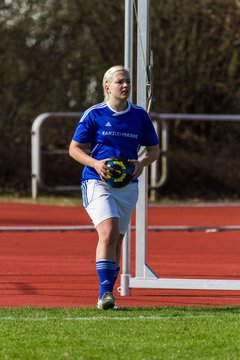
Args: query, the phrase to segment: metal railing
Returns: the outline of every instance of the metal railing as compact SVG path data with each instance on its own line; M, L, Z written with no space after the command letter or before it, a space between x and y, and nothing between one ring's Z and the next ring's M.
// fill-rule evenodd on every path
M153 121L155 128L159 135L160 145L160 158L150 167L151 177L149 186L150 192L150 199L154 200L156 196L156 191L167 182L168 175L168 168L167 153L169 149L169 134L168 125L169 121L179 120L194 121L240 121L240 115L221 115L215 114L211 115L205 114L168 114L151 112L151 117ZM63 118L67 118L70 120L76 120L80 118L82 112L55 112L53 113L44 113L39 115L33 122L31 132L31 144L32 184L32 198L36 199L38 195L38 189L43 188L49 191L69 191L78 190L79 186L70 185L62 186L49 186L45 184L42 178L42 156L44 153L55 154L67 154L67 149L56 149L47 151L43 151L41 148L42 132L42 125L48 120Z
M150 198L152 201L156 199L156 190L163 186L166 182L168 177L168 162L167 155L169 148L169 121L181 120L188 121L231 121L236 122L240 121L240 115L236 115L226 114L227 115L219 114L189 114L161 113L151 112L151 117L154 123L157 124L157 131L158 131L160 143L160 157L158 161L151 165L151 182L149 187L151 191L150 192ZM159 167L161 170L159 180L158 177L158 171ZM159 126L161 130L158 130Z
M42 139L42 125L48 120L52 119L67 118L73 120L80 119L81 112L55 112L53 113L44 113L39 115L33 122L31 132L31 165L32 193L32 198L36 199L38 195L38 189L42 188L46 189L50 191L64 191L75 190L79 189L79 186L71 186L73 185L65 186L49 186L43 182L42 175L42 158L43 152L41 147ZM67 154L67 149L55 149L50 151L46 151L43 153L56 154Z

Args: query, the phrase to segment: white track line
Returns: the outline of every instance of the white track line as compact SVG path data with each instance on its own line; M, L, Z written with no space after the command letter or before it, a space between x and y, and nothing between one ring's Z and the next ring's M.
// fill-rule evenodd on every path
M218 319L222 319L218 316L220 315L219 313L215 315L187 315L165 316L150 316L128 317L119 317L98 316L80 317L67 317L63 318L51 317L40 317L36 318L32 317L0 317L0 321L25 321L25 322L29 321L34 322L34 321L38 322L53 321L91 321L108 320L129 321L136 320L140 321L151 320L165 320L163 319L172 320L179 320L197 318L213 318L217 317ZM239 314L233 313L235 314L229 314L235 317L240 315L240 312Z
M172 226L166 225L168 226L149 225L147 228L148 231L154 231L158 232L163 231L179 231L196 232L194 231L201 232L206 232L211 233L209 232L228 231L240 231L240 225L219 225L213 226L209 225L205 226L198 226L180 225ZM95 231L95 228L92 226L84 225L80 226L76 226L72 225L73 226L0 226L0 232L53 232L60 231L58 232L75 231ZM130 230L134 231L136 230L136 226L132 226Z

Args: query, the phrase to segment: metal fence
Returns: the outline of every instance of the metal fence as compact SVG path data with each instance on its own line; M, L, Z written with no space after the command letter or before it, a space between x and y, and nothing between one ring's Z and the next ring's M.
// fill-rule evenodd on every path
M219 115L197 114L166 114L153 112L150 114L157 132L158 132L160 143L160 157L150 168L150 182L149 187L151 200L155 200L157 189L164 185L167 180L168 174L168 166L167 153L169 149L169 136L168 125L170 121L178 120L195 121L240 121L240 115ZM71 184L63 186L59 185L53 186L49 186L45 184L42 178L42 161L43 151L41 145L44 134L42 125L49 120L68 118L69 121L79 119L82 113L78 112L55 112L53 113L44 113L39 115L34 121L32 126L31 135L32 179L32 198L36 199L40 188L45 189L51 192L58 191L68 191L79 190L79 186L71 185ZM67 149L53 149L53 150L44 151L50 155L60 154L64 155L68 152Z

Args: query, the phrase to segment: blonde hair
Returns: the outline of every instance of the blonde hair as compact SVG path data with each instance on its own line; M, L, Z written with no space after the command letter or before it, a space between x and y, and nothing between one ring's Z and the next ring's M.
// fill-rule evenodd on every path
M104 94L104 99L106 102L109 98L109 96L106 90L105 89L105 84L107 83L111 83L113 79L113 75L117 72L119 71L123 71L127 73L129 76L129 72L124 66L120 65L116 65L108 69L105 73L103 77L102 85Z

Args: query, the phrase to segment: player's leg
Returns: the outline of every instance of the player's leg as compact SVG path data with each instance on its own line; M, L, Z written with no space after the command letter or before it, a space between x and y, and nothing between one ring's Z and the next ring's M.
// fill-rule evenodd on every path
M82 185L84 205L97 230L99 236L96 252L96 265L100 283L98 307L105 309L114 307L114 300L112 292L115 279L114 276L116 269L116 248L119 235L119 216L115 199L111 194L111 189L108 185L101 181L96 181L92 180L85 183Z
M113 288L115 283L116 273L116 250L119 237L119 219L114 217L105 220L100 223L96 228L99 236L98 243L96 251L96 265L100 283L99 297L98 302L98 307L104 309L114 308L115 303L113 295Z
M96 252L96 259L97 261L101 259L107 259L115 262L116 264L116 250L118 242L119 236L119 219L115 217L113 217L103 221L99 224L97 225L96 229L98 233L98 242Z

